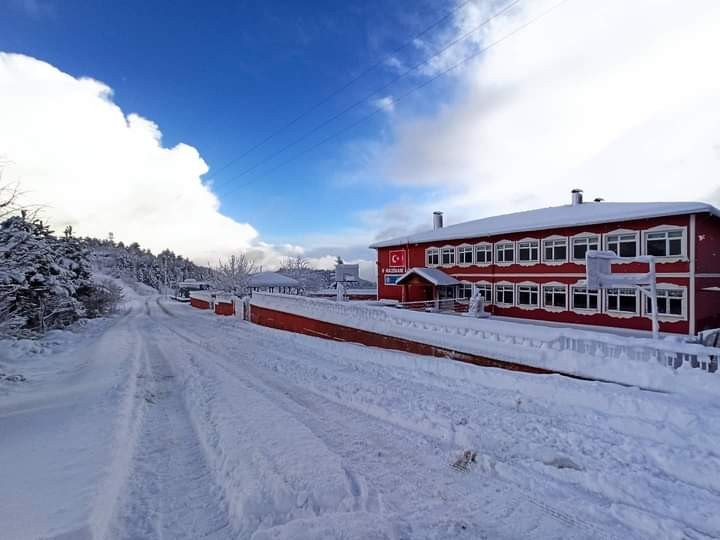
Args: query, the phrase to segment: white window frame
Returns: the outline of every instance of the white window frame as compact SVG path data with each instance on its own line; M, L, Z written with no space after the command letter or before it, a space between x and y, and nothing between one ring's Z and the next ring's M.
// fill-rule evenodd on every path
M687 261L687 227L671 225L661 225L643 231L642 238L642 253L645 255L649 255L647 248L648 235L652 233L659 233L681 231L681 253L677 255L655 256L658 261L666 262L681 261Z
M457 246L456 251L456 261L458 266L465 267L469 266L474 264L475 260L475 247L471 244L464 243L466 244L461 244ZM470 249L470 262L463 262L460 257L461 249Z
M489 266L493 264L494 258L494 253L493 244L489 242L481 242L474 245L474 256L475 264L479 266ZM487 248L489 249L483 249L484 253L489 253L489 261L484 262L480 261L477 255L479 247Z
M457 299L465 300L469 300L472 296L473 290L473 283L466 281L461 281L455 292ZM464 288L469 288L469 296L466 297L460 294L460 291L466 289Z
M682 294L681 304L682 308L682 313L679 315L674 314L658 313L658 320L664 322L687 321L688 315L688 292L686 286L662 282L664 283L657 283L657 289L658 297L661 291L680 291ZM646 317L652 317L651 309L648 309L647 297L641 294L643 314Z
M606 233L603 237L603 243L604 249L609 251L611 250L609 246L610 242L610 237L619 236L628 236L633 235L635 238L636 256L640 256L642 252L642 248L640 236L640 231L636 230L622 229L617 229ZM613 261L614 263L623 261ZM620 254L615 253L620 257Z
M548 282L542 284L541 298L542 300L541 305L544 310L551 312L561 312L568 311L570 306L570 294L568 285L560 282ZM545 295L546 289L558 289L563 288L565 295L565 305L561 307L552 305L547 305L545 302Z
M575 289L583 289L590 290L585 282L579 282L568 287L568 309L574 313L587 315L590 314L597 314L602 312L603 304L603 298L602 289L597 289L597 308L589 308L575 307L574 298ZM587 293L586 296L590 296Z
M535 238L523 238L515 243L516 247L515 260L516 263L523 266L528 266L536 264L540 262L540 255L541 243L539 239ZM520 257L521 244L534 244L536 252L536 257L533 259L525 260L521 260ZM529 247L530 251L532 252L532 247Z
M474 283L475 286L479 288L482 287L489 288L489 297L484 300L486 305L490 304L494 304L494 293L493 284L489 281L482 280Z
M494 252L495 264L498 266L509 266L515 263L515 242L508 240L501 240L495 243ZM513 259L512 261L501 261L498 255L501 248L509 244L511 249L503 249L503 252L508 252L512 253Z
M541 287L538 283L526 281L517 283L515 289L515 305L519 308L526 310L534 310L540 308L540 297ZM534 288L537 300L536 304L520 304L520 289L523 288L530 288L530 287Z
M612 316L627 317L634 317L640 315L641 309L642 296L637 288L638 287L613 287L611 288L604 289L605 313ZM610 309L610 298L612 290L622 290L633 291L635 298L635 312L625 311L621 311L618 309ZM618 308L620 302L618 298Z
M505 281L495 283L493 289L493 293L494 305L501 307L514 307L516 298L515 294L515 290L514 283ZM497 297L498 289L501 287L505 288L509 287L512 291L512 296L513 302L511 303L499 302Z
M426 248L425 253L425 262L427 267L433 267L440 266L441 260L441 253L440 248L433 246ZM437 263L430 263L430 256L431 252L435 252L437 255Z
M595 233L583 232L570 237L568 256L569 260L576 264L581 264L585 266L586 262L585 258L579 259L575 259L574 252L575 244L577 241L584 240L586 241L594 237L597 241L597 249L600 250L602 246L602 237L599 233Z
M556 235L552 235L554 236L547 237L542 240L542 263L549 265L559 265L567 263L569 259L569 255L570 243L568 237ZM566 254L564 259L547 259L545 254L546 242L563 242L565 246L565 250Z
M445 245L440 248L440 266L449 267L457 266L457 254L456 247L451 245ZM451 251L453 259L453 262L449 263L444 263L444 253L447 251Z

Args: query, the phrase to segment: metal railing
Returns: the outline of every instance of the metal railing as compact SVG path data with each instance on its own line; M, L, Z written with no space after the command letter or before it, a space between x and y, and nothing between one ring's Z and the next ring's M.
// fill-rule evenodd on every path
M462 299L447 298L445 299L421 301L401 302L392 305L399 309L407 309L415 311L419 311L435 313L460 313L467 312L469 303L468 300Z

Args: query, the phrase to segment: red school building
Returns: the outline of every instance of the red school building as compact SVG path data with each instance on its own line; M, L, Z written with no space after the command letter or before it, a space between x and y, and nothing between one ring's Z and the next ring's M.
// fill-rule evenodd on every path
M474 284L485 297L488 312L496 315L566 323L651 330L650 305L636 288L593 290L585 286L585 254L587 250L611 250L622 256L655 255L657 264L658 315L662 332L694 335L699 331L720 326L720 293L712 289L720 286L720 211L711 205L697 202L643 203L583 202L581 190L573 190L572 204L491 217L443 227L441 213L435 212L433 230L375 243L369 247L377 249L378 298L407 302L451 298L469 298ZM647 265L633 262L613 264L613 271L635 273L647 272Z

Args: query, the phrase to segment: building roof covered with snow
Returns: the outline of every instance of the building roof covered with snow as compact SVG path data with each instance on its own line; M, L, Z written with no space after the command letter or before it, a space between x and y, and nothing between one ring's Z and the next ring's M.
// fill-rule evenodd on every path
M247 286L251 288L291 287L300 287L301 285L299 281L295 279L276 272L261 272L251 275L248 279Z
M412 268L400 277L397 282L399 285L404 283L413 276L417 276L430 283L436 286L451 286L460 284L460 281L439 269L435 268L416 267Z
M421 243L491 236L528 231L626 221L659 217L700 213L709 213L720 217L720 210L709 204L700 202L649 202L645 203L623 202L587 202L580 204L572 204L538 209L478 219L414 234L373 243L370 247L375 248Z

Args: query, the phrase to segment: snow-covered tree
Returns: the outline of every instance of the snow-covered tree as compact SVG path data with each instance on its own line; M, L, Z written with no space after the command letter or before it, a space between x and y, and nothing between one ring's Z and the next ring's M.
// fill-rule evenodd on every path
M237 255L231 255L226 261L220 260L216 269L214 269L214 277L212 281L218 289L233 293L237 293L245 289L249 276L256 271L256 263L246 252L241 252Z
M45 224L38 220L29 220L22 215L10 217L0 225L0 331L5 333L24 334L41 333L48 329L64 327L85 315L84 307L77 297L92 288L90 277L90 266L86 250L77 242L71 239L58 240Z

